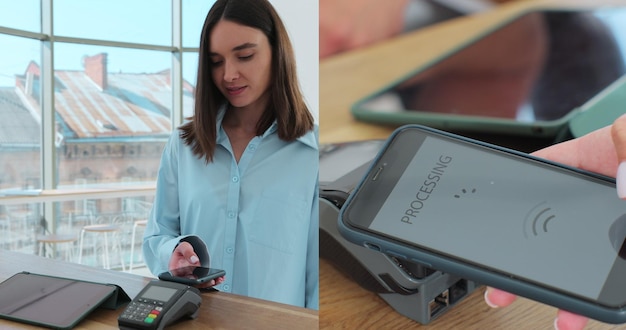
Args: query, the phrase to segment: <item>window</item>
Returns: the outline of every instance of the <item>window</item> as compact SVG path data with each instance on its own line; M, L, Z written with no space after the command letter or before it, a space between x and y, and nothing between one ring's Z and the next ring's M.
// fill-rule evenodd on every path
M41 189L58 191L62 195L73 188L86 191L83 199L75 200L66 198L56 202L36 202L25 204L4 201L0 206L0 231L12 240L3 240L3 247L30 253L39 253L36 236L45 233L78 234L83 225L102 222L116 223L124 229L120 231L122 258L129 258L130 234L135 220L146 219L154 189L144 188L154 184L163 148L174 126L193 113L193 90L196 82L197 50L201 28L212 1L95 0L86 2L81 0L26 0L0 4L0 47L6 51L0 52L0 196L35 194ZM182 90L174 91L171 82L176 77L183 77ZM175 42L173 37L182 32L181 42ZM103 188L110 192L103 195L98 194Z
M80 179L90 184L103 184L154 181L163 147L172 129L171 54L165 52L63 43L55 45L55 104L56 134L60 137L57 146L58 188L71 184ZM191 93L185 93L186 102L190 102Z
M0 53L0 189L0 193L28 189L62 189L80 184L128 184L134 182L154 181L162 149L174 125L193 113L193 92L197 59L197 48L201 27L212 2L182 1L104 1L54 0L52 12L38 0L11 2L11 9L0 10L0 46L12 50ZM44 75L47 70L53 74L51 93L54 98L46 97ZM53 168L53 185L45 186L41 168ZM53 132L55 142L41 145L41 135L46 127ZM173 93L171 81L174 74L183 78L182 91ZM183 42L194 48L185 48L173 44L173 36L183 30ZM53 21L54 36L45 33L46 28L41 26L42 21ZM53 109L52 121L46 121L41 109ZM174 16L173 6L179 6L184 20ZM50 53L44 50L43 43L52 43ZM54 159L46 159L43 147L50 154ZM53 69L46 67L41 63L53 63ZM174 100L175 95L183 100Z
M54 0L54 34L60 36L93 39L167 46L172 43L172 3L168 1L140 0L92 0L88 1L80 0ZM208 9L203 13L206 15Z
M0 4L0 25L9 28L23 30L33 32L41 32L41 18L40 20L41 5L40 0L21 0L19 1L2 1Z
M11 51L0 52L0 190L13 190L36 189L41 188L41 167L40 120L41 108L39 103L32 100L28 95L40 93L40 81L28 68L39 60L41 52L40 41L0 34L0 43L3 49L11 49Z

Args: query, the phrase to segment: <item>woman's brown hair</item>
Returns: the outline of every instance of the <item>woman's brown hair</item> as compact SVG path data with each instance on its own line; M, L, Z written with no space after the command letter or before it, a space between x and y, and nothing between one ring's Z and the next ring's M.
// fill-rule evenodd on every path
M197 80L195 92L194 114L187 123L180 126L181 138L191 147L194 154L208 163L212 161L216 146L217 132L217 116L220 108L227 104L227 100L218 89L212 79L210 57L210 34L215 25L222 19L258 29L267 37L272 50L272 75L269 88L270 96L268 104L257 125L257 135L262 135L276 119L278 136L284 141L293 141L313 129L314 120L305 103L297 79L295 58L288 34L280 18L268 0L217 0L207 15L202 31L200 43Z

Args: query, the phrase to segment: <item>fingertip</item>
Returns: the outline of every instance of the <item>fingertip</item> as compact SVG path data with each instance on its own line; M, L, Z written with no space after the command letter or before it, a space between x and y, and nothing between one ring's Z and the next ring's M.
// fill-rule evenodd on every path
M626 197L626 161L623 161L619 164L616 176L616 185L618 197L621 199L625 199Z
M588 318L562 310L559 310L555 319L554 325L554 329L559 330L583 330L588 322Z
M487 304L492 308L505 307L511 304L516 300L516 296L507 292L492 288L488 288L485 292L484 299Z
M614 121L614 122L611 126L611 134L618 160L620 163L620 165L626 161L626 114L624 114Z
M498 308L501 307L492 302L491 301L489 297L489 290L485 290L484 297L484 299L487 305L492 308Z

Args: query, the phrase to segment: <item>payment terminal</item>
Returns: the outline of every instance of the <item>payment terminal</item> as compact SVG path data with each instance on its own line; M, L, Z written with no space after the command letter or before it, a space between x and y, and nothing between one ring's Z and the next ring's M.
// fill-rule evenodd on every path
M473 291L479 285L474 282L414 263L368 249L345 240L339 233L337 227L339 211L350 194L369 167L370 163L384 144L385 140L369 140L365 141L320 145L320 212L320 257L326 259L363 288L377 294L399 313L419 323L426 324L438 317Z
M130 302L118 319L118 324L121 329L156 329L160 330L185 316L195 320L198 314L198 310L202 300L199 289L187 285L173 282L153 280Z

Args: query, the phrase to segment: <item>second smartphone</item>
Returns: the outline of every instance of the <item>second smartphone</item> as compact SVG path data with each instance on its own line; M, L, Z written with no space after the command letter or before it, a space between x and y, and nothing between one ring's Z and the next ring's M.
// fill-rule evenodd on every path
M366 175L348 199L339 216L339 231L349 240L392 256L396 256L533 299L563 309L609 323L626 323L626 202L617 197L614 179L579 170L506 149L420 126L413 125L399 128L391 136L373 162Z

